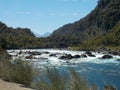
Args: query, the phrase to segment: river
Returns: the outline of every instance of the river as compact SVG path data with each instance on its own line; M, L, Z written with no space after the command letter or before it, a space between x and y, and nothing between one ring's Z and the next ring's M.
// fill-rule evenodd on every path
M71 54L72 56L76 55L80 55L85 53L85 51L73 51L67 50L49 49L26 49L21 51L23 52L21 54L20 51L22 50L7 50L10 55L11 55L13 60L17 58L21 58L25 60L32 61L35 67L38 68L43 68L43 69L47 67L55 67L61 70L64 70L70 67L74 69L80 74L84 74L88 82L94 82L99 89L102 90L102 89L105 84L109 84L114 86L119 90L120 90L120 60L117 59L120 59L120 56L111 55L114 57L110 59L99 59L106 53L100 52L102 53L94 52L91 53L95 55L95 57L86 56L88 57L86 58L74 58L69 60L59 59L60 56L67 54ZM29 53L27 52L41 52L40 54L34 55L34 58L30 59L26 59L25 57L29 56Z

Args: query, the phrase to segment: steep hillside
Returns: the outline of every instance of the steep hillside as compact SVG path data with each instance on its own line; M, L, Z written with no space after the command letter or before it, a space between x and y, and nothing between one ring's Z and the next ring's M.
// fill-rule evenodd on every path
M6 26L4 23L0 22L0 47L4 49L15 48L24 48L29 47L29 44L31 44L33 40L35 37L35 36L31 31L30 29L26 28L17 28L15 29L11 27Z
M120 0L99 0L98 3L98 4L92 12L85 17L78 21L77 22L65 25L62 27L56 30L52 33L52 36L59 36L61 37L63 36L72 37L70 36L79 38L80 41L78 42L85 40L89 38L92 38L96 36L100 36L104 34L105 34L117 24L120 19Z
M101 36L95 37L91 39L89 39L85 41L80 45L78 47L74 47L77 49L82 50L96 50L105 49L103 50L107 49L105 50L111 50L120 51L120 21L106 34Z

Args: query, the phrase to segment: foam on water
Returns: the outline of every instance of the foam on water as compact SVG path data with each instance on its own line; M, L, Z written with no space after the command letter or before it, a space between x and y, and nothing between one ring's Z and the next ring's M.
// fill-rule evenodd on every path
M30 55L25 53L20 55L19 56L18 54L20 51L24 52L29 51L34 52L32 51L42 52L46 52L46 51L53 54L56 53L61 53L56 56L58 57L50 57L49 54L36 55L33 57L38 58L38 63L40 61L42 64L41 60L42 58L45 59L43 58L48 58L48 61L45 61L48 62L49 60L54 67L54 63L55 65L59 64L57 65L63 64L67 64L65 63L66 61L58 59L59 57L65 54L78 55L80 55L86 52L84 51L75 51L65 50L51 49L26 49L24 50L7 50L8 53L13 56L16 56L25 58L25 57ZM103 53L93 52L92 53L97 57L91 57L87 56L87 58L82 58L69 60L69 63L79 63L86 62L87 64L87 62L99 64L112 63L118 63L117 59L120 59L120 56L113 56L113 58L111 59L103 59L105 60L100 59L98 59L104 55ZM17 58L17 57L14 57L14 59ZM37 60L32 60L35 61ZM40 57L41 59L39 59Z

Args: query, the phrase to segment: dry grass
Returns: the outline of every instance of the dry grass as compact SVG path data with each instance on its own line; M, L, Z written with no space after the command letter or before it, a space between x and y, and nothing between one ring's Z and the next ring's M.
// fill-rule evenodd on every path
M80 78L79 74L76 73L75 70L70 69L70 71L69 69L70 73L69 76L65 71L63 76L63 72L62 74L56 69L49 69L45 72L48 73L42 77L41 76L39 81L38 79L36 82L35 81L33 87L37 90L97 90L97 87L93 85L94 86L89 87L91 86L88 86L87 81L86 82L85 78Z
M27 63L24 62L23 64L23 62L15 64L17 63L14 63L14 64L8 61L8 60L4 58L0 60L0 78L2 78L4 80L8 81L22 84L27 85L27 86L31 84L31 83L34 78L34 74L35 76L33 68L32 67L32 66Z

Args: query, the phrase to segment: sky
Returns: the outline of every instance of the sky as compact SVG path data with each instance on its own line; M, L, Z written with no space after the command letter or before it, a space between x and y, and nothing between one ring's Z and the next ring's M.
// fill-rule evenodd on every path
M47 32L52 32L60 27L61 27L66 24L75 22L75 21L79 20L83 17L84 17L94 9L97 4L97 1L99 0L0 0L0 21L1 21L7 25L7 26L16 28L19 27L25 28L29 28L36 34L42 35L43 34Z

